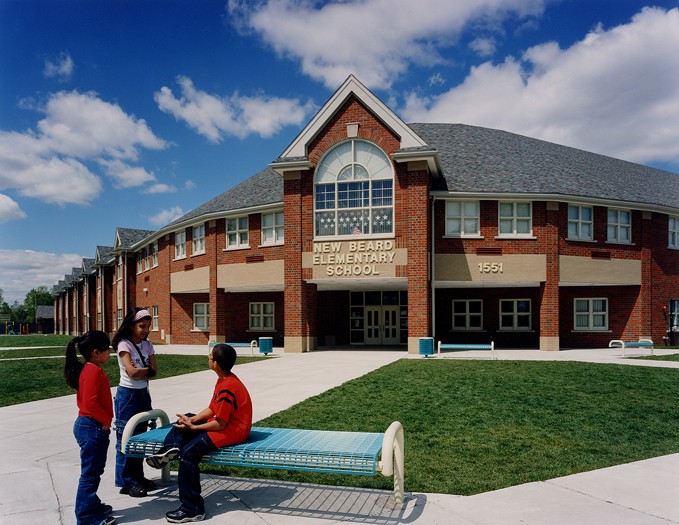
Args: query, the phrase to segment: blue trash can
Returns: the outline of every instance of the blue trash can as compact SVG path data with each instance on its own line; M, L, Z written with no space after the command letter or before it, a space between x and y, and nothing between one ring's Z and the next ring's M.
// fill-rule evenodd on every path
M434 349L434 337L423 337L419 339L419 354L427 357L433 355Z
M268 355L268 354L273 352L273 337L259 337L259 353L264 355Z

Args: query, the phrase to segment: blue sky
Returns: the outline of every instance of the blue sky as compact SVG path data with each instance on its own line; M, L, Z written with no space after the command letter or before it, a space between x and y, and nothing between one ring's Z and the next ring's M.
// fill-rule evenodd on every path
M0 0L0 285L6 301L22 300L31 287L54 284L100 245L113 245L116 226L154 230L234 186L274 161L349 74L353 74L407 122L458 122L496 128L679 172L679 1L589 0L350 0L335 2L293 0Z

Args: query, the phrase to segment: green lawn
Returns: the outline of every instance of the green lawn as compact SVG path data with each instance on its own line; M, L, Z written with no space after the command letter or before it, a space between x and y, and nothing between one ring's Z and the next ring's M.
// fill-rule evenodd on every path
M403 422L406 438L406 490L467 495L533 481L543 480L656 456L679 452L679 370L570 362L408 360L402 360L315 397L257 423L261 426L383 432L393 419ZM234 475L390 489L392 481L383 477L337 476L207 466L206 470Z
M635 359L655 360L664 361L679 361L679 353L675 354L664 355L646 356L639 356L633 358Z

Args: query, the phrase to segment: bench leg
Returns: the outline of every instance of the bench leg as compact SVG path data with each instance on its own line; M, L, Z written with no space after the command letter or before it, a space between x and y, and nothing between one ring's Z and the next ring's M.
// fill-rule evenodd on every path
M395 421L388 427L383 438L382 452L381 471L384 476L394 476L394 499L397 504L402 504L404 500L404 431L400 422Z
M138 424L157 419L161 419L161 426L169 425L170 421L168 415L163 410L157 409L153 409L149 411L141 412L130 418L125 426L121 440L121 450L125 453L126 446L129 439L134 435L134 431L138 425ZM167 483L170 479L170 474L169 465L166 465L162 470L161 478L163 482Z

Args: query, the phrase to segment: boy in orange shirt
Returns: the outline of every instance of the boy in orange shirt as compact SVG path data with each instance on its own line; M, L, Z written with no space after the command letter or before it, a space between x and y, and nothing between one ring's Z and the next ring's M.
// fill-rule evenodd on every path
M236 351L228 344L218 344L212 349L209 359L210 368L219 376L214 389L212 400L207 408L195 415L185 414L177 414L178 420L166 437L164 450L146 459L147 463L154 468L161 468L179 456L178 486L181 505L178 509L166 513L166 520L171 523L183 523L204 520L204 501L201 494L199 463L204 455L220 447L241 443L247 439L252 425L252 405L249 393L241 381L231 370L236 360Z

